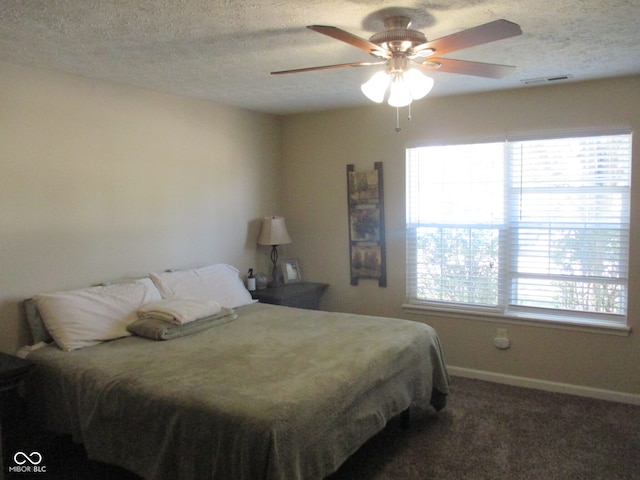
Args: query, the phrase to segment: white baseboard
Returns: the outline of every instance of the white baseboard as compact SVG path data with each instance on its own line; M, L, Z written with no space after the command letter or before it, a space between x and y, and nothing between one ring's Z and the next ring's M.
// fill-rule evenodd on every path
M636 405L640 405L640 395L581 386L541 380L532 378L514 376L478 370L463 368L452 366L446 366L451 375L522 387L587 397L603 400L611 401Z

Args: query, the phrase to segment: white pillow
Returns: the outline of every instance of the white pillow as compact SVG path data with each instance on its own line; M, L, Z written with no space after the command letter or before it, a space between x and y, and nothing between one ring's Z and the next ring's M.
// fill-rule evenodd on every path
M236 268L226 264L216 264L200 268L181 271L157 273L150 274L151 278L160 292L163 298L168 299L214 300L226 308L235 308L255 302L245 287Z
M84 289L36 295L34 301L43 319L48 331L61 349L67 351L94 345L106 340L114 339L131 335L125 327L137 319L137 310L144 304L161 300L161 294L149 278L106 286L91 287Z

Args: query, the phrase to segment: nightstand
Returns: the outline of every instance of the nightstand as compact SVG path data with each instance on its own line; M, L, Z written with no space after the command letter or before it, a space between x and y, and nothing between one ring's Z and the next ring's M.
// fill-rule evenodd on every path
M257 299L262 303L301 308L316 310L319 308L319 302L321 297L329 285L322 283L300 282L298 283L291 283L276 287L259 290L251 292L253 299Z
M0 479L4 479L4 462L3 464L4 453L14 453L5 447L6 443L12 444L19 427L18 423L25 415L20 413L23 409L17 390L27 372L31 368L32 364L26 360L0 352Z

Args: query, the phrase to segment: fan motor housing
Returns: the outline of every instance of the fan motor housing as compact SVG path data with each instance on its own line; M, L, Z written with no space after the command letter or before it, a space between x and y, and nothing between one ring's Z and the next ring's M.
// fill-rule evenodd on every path
M411 25L409 17L397 16L386 19L384 23L387 30L375 34L370 37L369 41L382 47L392 52L406 52L417 45L423 44L427 42L426 36L422 32L407 28Z

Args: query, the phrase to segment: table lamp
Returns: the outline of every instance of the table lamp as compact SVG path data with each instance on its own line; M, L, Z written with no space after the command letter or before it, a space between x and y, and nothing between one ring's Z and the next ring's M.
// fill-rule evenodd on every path
M272 273L272 287L279 285L277 263L278 257L277 246L291 243L292 241L287 231L284 217L276 216L264 217L262 221L261 231L258 240L258 244L263 245L268 245L272 246L271 255L271 260L273 264Z

